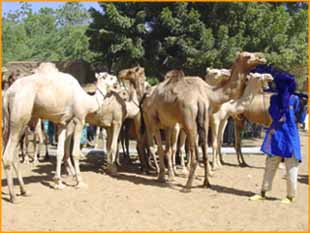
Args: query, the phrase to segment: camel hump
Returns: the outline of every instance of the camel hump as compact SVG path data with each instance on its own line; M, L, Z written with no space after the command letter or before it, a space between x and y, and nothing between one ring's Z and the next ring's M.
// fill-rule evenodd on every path
M37 74L45 74L58 73L59 71L54 63L47 62L45 63L41 63L38 68L33 71Z
M166 73L166 74L164 79L167 80L167 79L175 81L179 80L184 79L185 75L183 71L181 70L173 69L175 70L172 70Z

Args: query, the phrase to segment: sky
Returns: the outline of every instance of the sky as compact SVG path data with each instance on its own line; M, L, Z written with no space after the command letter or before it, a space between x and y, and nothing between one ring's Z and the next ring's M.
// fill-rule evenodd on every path
M64 5L65 2L28 2L32 7L33 11L37 12L40 8L44 7L57 8L62 5ZM20 3L18 2L7 2L3 1L2 4L2 16L10 11L14 11L20 7ZM96 8L94 9L102 10L97 2L81 2L81 3L84 7L88 9L91 7Z

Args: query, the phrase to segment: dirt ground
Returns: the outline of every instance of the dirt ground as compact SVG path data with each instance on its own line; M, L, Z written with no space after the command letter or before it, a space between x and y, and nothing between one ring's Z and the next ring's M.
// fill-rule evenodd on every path
M21 197L21 203L13 205L7 201L8 195L6 181L2 177L2 231L123 231L159 230L166 231L302 231L308 231L308 169L307 136L305 132L301 132L303 159L298 176L298 197L295 203L289 205L280 203L280 199L286 196L286 181L282 178L286 171L279 169L274 181L274 185L269 200L253 202L248 200L249 196L259 191L262 179L265 157L261 155L248 155L244 158L252 167L241 168L237 165L235 155L227 155L224 159L228 164L209 179L212 185L211 189L204 189L198 186L203 182L203 169L199 168L197 172L198 176L194 182L194 187L191 193L181 193L181 189L186 182L185 178L179 177L171 184L162 184L157 182L155 176L140 174L135 165L121 169L117 177L113 177L103 174L102 167L102 157L88 155L81 163L82 176L88 185L88 189L77 189L73 187L74 182L71 177L63 178L68 186L63 190L54 190L52 178L54 174L55 162L40 162L38 166L28 165L22 165L27 189L31 192L32 197Z

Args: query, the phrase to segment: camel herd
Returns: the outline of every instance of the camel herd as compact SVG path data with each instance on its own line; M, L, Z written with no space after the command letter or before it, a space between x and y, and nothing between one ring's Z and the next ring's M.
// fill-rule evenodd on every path
M108 165L107 172L113 175L117 172L116 159L117 161L119 136L125 120L129 119L133 126L135 137L137 141L137 149L142 168L148 167L148 156L153 158L159 182L166 182L165 158L167 159L168 181L172 181L176 174L176 150L180 147L180 158L182 170L188 176L186 184L182 191L190 192L198 160L200 146L202 151L205 175L203 184L204 188L209 186L209 175L223 163L220 151L223 133L228 117L233 116L237 122L237 129L241 129L244 118L268 126L271 122L268 110L270 96L262 92L263 88L267 83L272 81L272 76L268 74L249 73L258 65L267 62L262 53L241 52L237 54L233 65L230 70L222 69L208 69L205 78L187 76L180 70L171 70L165 76L165 80L154 86L150 86L146 81L144 68L139 66L120 71L117 77L106 73L96 74L97 81L94 95L86 93L75 78L68 74L58 71L53 63L43 63L36 69L32 75L16 80L4 94L3 101L4 126L3 131L4 146L3 157L3 163L9 190L11 203L17 201L13 186L13 169L17 174L21 195L28 196L20 169L17 149L19 141L28 125L36 125L40 119L46 119L58 125L58 138L56 172L54 180L56 189L61 189L65 187L61 179L61 165L64 160L66 171L76 179L76 186L81 188L87 186L81 175L79 162L80 156L80 138L84 124L88 123L106 129L107 135L107 159ZM211 128L213 153L211 167L209 165L207 152L209 127ZM186 166L182 148L187 143L189 150L189 158ZM239 147L237 155L240 163L245 163L240 148L240 143L236 140ZM240 131L236 130L237 139ZM159 165L157 161L157 153L159 158ZM69 147L73 141L73 148Z

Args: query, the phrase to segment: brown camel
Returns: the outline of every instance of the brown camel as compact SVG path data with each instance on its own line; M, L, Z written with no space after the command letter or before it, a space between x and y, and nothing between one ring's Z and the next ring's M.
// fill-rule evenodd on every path
M272 95L271 93L258 93L254 98L251 104L247 107L243 113L234 118L235 136L235 148L237 156L238 163L242 166L247 166L247 164L241 151L241 132L244 127L245 120L247 120L253 123L257 124L262 125L265 127L269 127L272 121L271 117L269 114L270 99ZM219 152L220 162L218 162L219 166L224 163L220 149Z
M128 92L132 101L131 106L132 110L137 108L140 109L140 105L142 101L145 97L145 91L149 89L149 87L145 80L145 74L144 67L137 66L132 68L121 70L118 75L118 79L123 83L124 87ZM133 127L135 130L135 134L137 138L137 146L138 154L140 159L142 172L148 167L145 154L145 138L140 129L142 125L141 118L141 111L132 111L133 114L130 114L129 119L132 119L134 125Z
M240 114L244 112L253 105L253 103L258 93L261 93L263 86L272 81L272 77L270 74L266 74L250 73L248 76L249 80L245 90L242 97L236 100L232 100L224 103L218 111L212 114L211 119L212 125L211 130L212 128L212 143L213 151L212 166L213 170L214 170L221 166L218 158L224 129L229 116L233 116L235 119Z
M202 148L205 167L205 172L204 187L209 187L208 174L207 145L206 139L208 135L209 119L209 114L218 110L221 104L231 99L238 98L245 86L245 79L250 70L259 64L267 62L261 53L255 53L243 52L238 54L232 69L231 77L222 87L216 88L212 87L199 78L195 77L187 77L186 79L181 71L174 70L167 73L167 79L157 86L151 96L147 104L143 104L142 108L148 134L148 142L151 146L154 135L159 149L160 168L159 180L164 181L165 177L164 152L159 131L160 128L169 128L167 139L170 139L171 130L177 122L181 125L188 137L191 157L191 164L189 176L185 187L182 191L190 191L192 184L194 175L197 165L198 149L197 140L197 134L199 137L199 141ZM168 180L173 180L172 164L168 161ZM168 149L168 159L171 155L171 142L167 141Z
M65 150L64 150L66 135L66 128L71 122L73 129L74 143L72 155L74 160L75 174L77 182L77 187L82 187L86 185L82 180L79 167L80 145L80 140L82 128L87 114L98 111L102 104L106 94L106 85L99 80L97 82L97 88L95 96L88 95L81 87L76 79L70 75L58 71L54 64L48 63L42 63L33 75L16 80L13 84L7 91L4 98L4 145L3 162L8 184L10 196L10 201L14 203L16 199L13 187L13 167L16 171L22 195L27 195L23 180L16 156L16 151L17 145L27 125L31 122L36 122L39 118L43 119L47 119L61 126L58 143L57 152L57 162L55 179L56 183L56 188L64 188L61 179L61 164ZM71 160L67 157L66 161Z
M172 143L172 164L175 175L177 175L176 162L176 154L177 150L179 151L180 159L181 170L183 175L185 175L188 173L187 169L190 165L190 163L187 164L187 167L185 166L184 153L182 153L185 149L186 135L179 124L177 124L173 130L172 135L171 133L172 139L171 137ZM226 69L221 69L207 68L206 70L206 74L203 78L204 81L215 88L217 88L224 85L226 81L230 78L231 74L230 70ZM188 161L190 161L190 158L188 158ZM210 170L208 174L211 174Z

